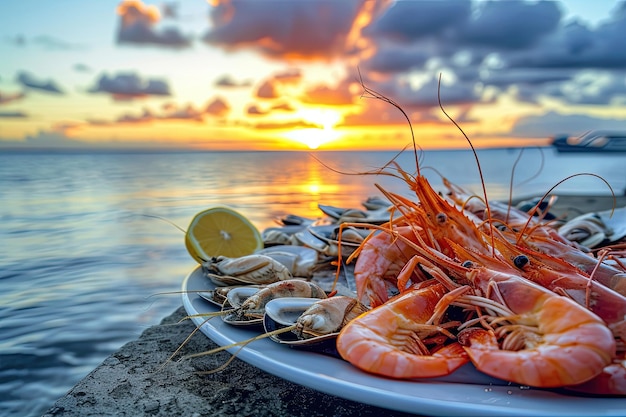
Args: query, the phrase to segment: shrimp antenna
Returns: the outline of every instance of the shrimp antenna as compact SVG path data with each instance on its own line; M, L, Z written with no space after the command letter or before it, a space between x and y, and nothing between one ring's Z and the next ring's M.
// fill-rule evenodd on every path
M163 217L154 215L145 214L141 214L142 216L147 217L155 218L166 222L173 226L184 233L188 232L187 231L173 222Z
M361 96L363 98L371 98L378 99L391 105L395 107L400 111L407 121L410 129L413 147L417 169L417 175L420 176L421 175L420 171L418 155L414 132L409 116L407 114L398 103L378 92L366 86L363 81L361 73L359 67L357 69L359 76L359 80L364 92Z
M599 175L592 173L583 173L585 172L571 175L559 181L546 192L529 213L529 217L526 223L519 233L518 240L517 238L516 244L519 244L521 240L523 235L528 228L534 214L538 211L541 204L548 195L561 184L568 180L578 176L590 176L595 177L599 179L605 183L609 189L612 195L613 199L613 203L611 211L610 216L612 216L616 208L616 197L614 191L609 182Z
M495 239L494 237L492 219L490 207L488 200L484 178L478 155L471 141L459 124L447 113L442 104L441 97L441 74L440 72L438 82L438 89L437 94L439 107L443 113L457 128L466 139L474 155L476 161L479 174L483 191L484 200L486 205L487 213L487 218L489 219L492 253L495 257Z

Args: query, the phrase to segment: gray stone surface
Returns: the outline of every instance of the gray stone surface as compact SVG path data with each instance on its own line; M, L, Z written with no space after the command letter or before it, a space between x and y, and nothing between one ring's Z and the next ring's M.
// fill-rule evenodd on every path
M287 416L360 416L405 416L409 415L365 405L318 392L276 377L237 359L221 372L207 375L198 375L199 371L214 369L227 361L231 355L226 352L186 361L167 361L170 356L194 330L195 326L188 320L177 324L186 314L182 306L158 325L146 329L139 339L128 343L107 359L54 404L44 416ZM204 351L218 346L198 331L181 350L179 356Z

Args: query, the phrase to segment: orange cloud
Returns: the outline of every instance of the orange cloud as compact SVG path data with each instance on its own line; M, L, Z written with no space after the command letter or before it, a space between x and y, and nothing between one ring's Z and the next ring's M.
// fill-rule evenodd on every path
M217 97L208 104L205 109L205 113L210 115L223 117L227 115L231 110L230 106L223 98Z
M181 48L190 46L191 42L189 38L183 35L175 28L170 27L163 30L158 30L154 27L161 19L161 15L158 8L153 5L145 5L139 0L126 0L118 5L117 12L121 17L120 25L117 36L118 43L153 44L176 48Z

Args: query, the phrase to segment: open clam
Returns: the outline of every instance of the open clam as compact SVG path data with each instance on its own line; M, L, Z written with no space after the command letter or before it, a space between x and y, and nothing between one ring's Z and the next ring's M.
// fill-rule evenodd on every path
M322 226L311 226L306 231L296 236L299 239L304 240L302 236L307 233L313 237L308 237L307 241L302 243L311 245L310 240L314 239L318 242L322 242L314 249L322 248L321 252L329 256L336 256L339 252L339 234L340 226L334 225L326 225ZM348 257L356 250L371 231L371 230L363 228L356 228L351 226L349 227L344 227L341 232L341 249L342 257Z
M319 252L309 247L292 245L277 245L262 249L256 252L258 254L268 256L279 262L287 268L293 277L311 277L318 268L327 264L319 259Z
M261 288L252 288L248 286L239 287L228 292L227 299L223 305L222 309L226 314L222 316L223 321L229 324L240 326L250 326L262 324L266 306L269 302L275 299L299 297L309 297L317 299L326 298L326 293L317 285L308 281L296 279L292 279L275 283Z
M227 295L231 290L242 287L240 286L227 286L223 287L217 287L203 291L198 291L197 294L205 300L221 308L227 299ZM261 286L249 285L248 288L254 288L259 289L263 287Z
M324 299L303 298L297 297L276 299L266 303L263 324L266 332L273 332L283 329L287 331L269 336L273 341L295 347L307 349L329 354L336 355L335 340L343 326L362 313L366 312L368 308L360 303L355 298L344 296L337 296Z
M227 293L226 298L222 306L222 311L229 311L227 315L222 316L222 320L230 325L241 326L250 326L262 324L263 316L263 312L248 311L244 311L242 307L248 299L260 291L262 287L250 286L241 286L239 287L234 287Z

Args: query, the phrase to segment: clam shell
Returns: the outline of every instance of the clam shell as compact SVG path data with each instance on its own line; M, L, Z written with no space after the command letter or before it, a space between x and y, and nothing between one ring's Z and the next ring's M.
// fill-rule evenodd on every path
M238 315L236 310L250 297L259 291L260 287L246 286L239 287L236 287L229 291L225 302L222 307L222 311L232 310L232 312L223 316L222 315L222 320L228 324L236 326L259 326L263 323L263 318L249 317L242 317Z
M312 305L321 299L309 298L291 297L271 300L265 307L265 314L263 320L263 325L266 332L269 332L293 325L304 312ZM291 332L286 332L269 337L275 342L288 345L291 347L309 350L334 356L339 356L336 350L336 341L337 333L305 339L299 339L295 333Z

